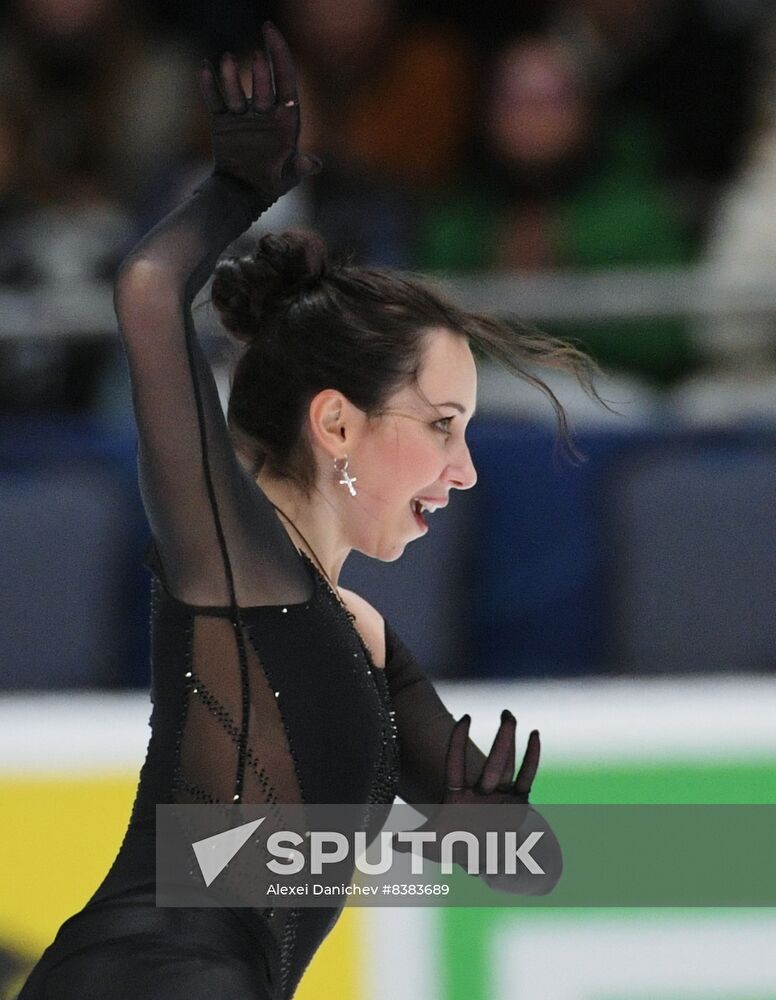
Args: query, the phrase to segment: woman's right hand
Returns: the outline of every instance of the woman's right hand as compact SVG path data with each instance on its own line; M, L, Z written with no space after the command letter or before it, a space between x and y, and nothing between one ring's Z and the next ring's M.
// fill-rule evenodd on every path
M297 146L300 128L300 113L294 64L284 38L269 21L263 25L264 50L254 52L252 71L252 96L245 95L235 59L228 53L223 56L218 74L208 62L203 63L200 73L200 83L209 113L215 173L231 177L248 185L265 201L267 207L307 176L318 172L322 165L317 158L298 152Z

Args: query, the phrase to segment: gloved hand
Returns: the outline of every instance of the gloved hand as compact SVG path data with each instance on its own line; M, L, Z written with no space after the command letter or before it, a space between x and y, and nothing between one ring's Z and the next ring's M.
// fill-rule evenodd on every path
M516 718L507 710L503 710L500 726L480 775L473 784L466 784L465 757L471 718L467 713L458 720L452 732L446 756L446 788L441 806L428 821L412 832L435 832L436 840L423 846L423 856L439 862L441 841L448 832L465 831L475 833L480 843L480 877L494 890L514 894L546 894L557 884L562 868L562 857L557 840L543 817L528 805L529 794L539 765L540 753L539 733L534 729L530 734L520 768L514 777ZM504 851L499 850L498 873L485 873L485 834L488 830L498 833L500 849L505 831L516 833L519 846L530 833L541 832L541 837L529 853L544 871L545 875L533 875L520 863L515 874L506 873ZM455 862L465 868L469 857L465 845L455 845L452 857ZM500 806L496 810L463 810L452 806ZM397 850L407 852L410 847L396 843Z
M505 709L501 714L500 726L480 776L473 785L466 785L465 758L471 719L468 714L463 715L457 722L452 732L446 758L446 787L442 805L454 805L494 803L509 805L526 804L539 765L540 755L540 739L538 730L531 731L518 774L514 777L515 757L515 739L517 720L511 712Z
M234 58L228 53L222 57L219 75L207 61L203 62L200 72L200 84L209 113L215 174L231 177L249 186L267 208L306 176L319 172L321 164L318 158L299 153L297 147L300 128L300 112L294 64L283 36L269 21L263 27L264 50L254 52L252 68L252 94L249 98L244 92Z

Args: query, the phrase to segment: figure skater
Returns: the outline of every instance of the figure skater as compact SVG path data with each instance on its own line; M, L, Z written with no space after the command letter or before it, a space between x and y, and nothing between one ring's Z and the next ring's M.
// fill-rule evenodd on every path
M320 168L319 161L298 151L300 109L292 60L282 35L268 22L252 68L252 94L244 93L234 58L224 55L218 72L204 63L200 78L212 129L214 171L195 194L158 224L129 255L118 272L114 301L131 374L141 490L152 534L152 731L128 829L111 871L83 909L65 922L24 985L18 1000L277 1000L289 998L342 908L171 908L155 906L155 806L159 803L364 803L389 806L397 793L410 803L525 803L539 762L539 736L533 731L515 777L515 717L505 710L488 758L468 739L469 716L454 720L395 631L365 599L337 585L341 568L351 549L390 562L429 530L425 516L477 481L465 434L476 404L475 352L496 360L549 394L565 432L564 413L549 388L532 372L537 363L571 371L588 383L592 363L568 346L459 309L414 280L387 271L331 262L314 234L265 235L250 256L217 262L223 251L284 193ZM235 373L226 419L192 323L189 306L215 268L212 298L226 328L247 345Z

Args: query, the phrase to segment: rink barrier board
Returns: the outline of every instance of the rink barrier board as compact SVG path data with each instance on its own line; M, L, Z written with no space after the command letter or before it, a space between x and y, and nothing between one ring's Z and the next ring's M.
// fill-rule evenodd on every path
M471 733L486 750L501 708L508 704L542 729L546 754L533 799L537 802L654 802L755 803L776 801L776 693L771 682L744 678L740 684L655 682L528 685L439 685L441 695L455 716L470 710L476 722ZM0 901L0 941L32 961L53 937L62 920L80 908L106 874L124 834L148 737L149 704L145 695L85 695L0 698L0 801L3 805L0 844L5 890ZM492 954L492 941L507 938L519 926L518 942L534 932L541 941L542 920L568 921L568 914L530 915L486 909L398 911L401 925L391 916L347 909L314 960L297 996L300 1000L395 996L395 977L404 975L406 1000L498 999L500 967ZM574 927L595 925L602 915L577 911ZM392 973L393 988L374 972L381 967ZM684 727L675 726L684 711Z

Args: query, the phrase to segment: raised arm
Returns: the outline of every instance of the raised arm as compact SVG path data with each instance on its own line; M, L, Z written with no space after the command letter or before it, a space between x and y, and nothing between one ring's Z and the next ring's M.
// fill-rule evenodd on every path
M254 54L251 97L244 93L234 59L226 54L218 74L206 63L201 69L201 83L210 118L214 171L193 196L159 223L124 260L116 280L114 301L128 361L138 433L138 460L143 501L168 584L178 598L198 605L257 604L304 598L309 579L274 511L235 455L210 368L195 335L190 307L224 249L272 203L321 164L297 152L300 117L293 63L283 38L271 24L264 25L264 51Z

